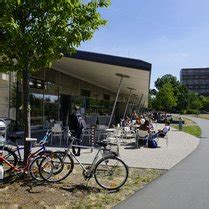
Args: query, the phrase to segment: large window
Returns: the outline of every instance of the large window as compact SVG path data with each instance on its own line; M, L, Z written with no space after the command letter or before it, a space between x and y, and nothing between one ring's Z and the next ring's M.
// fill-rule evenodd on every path
M43 122L43 92L40 92L33 90L30 94L31 113L31 125L34 126L42 126Z
M58 120L58 116L59 102L58 96L54 95L45 94L44 97L44 119L48 121L51 119L56 120Z
M81 90L81 95L83 98L83 103L84 101L83 107L88 111L90 108L90 98L91 94L90 90L82 89Z
M45 86L46 86L44 98L44 116L45 120L51 120L49 119L59 120L59 75L60 77L59 72L58 72L54 70L46 70L45 75Z

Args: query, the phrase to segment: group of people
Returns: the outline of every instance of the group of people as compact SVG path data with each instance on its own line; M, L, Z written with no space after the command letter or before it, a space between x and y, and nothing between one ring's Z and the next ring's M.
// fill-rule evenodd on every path
M134 110L129 118L127 115L125 119L121 122L121 126L129 126L129 127L133 126L137 129L147 131L147 137L143 139L142 145L148 144L146 145L151 148L157 148L158 146L157 142L157 138L161 137L161 138L165 137L165 136L170 129L170 125L169 121L166 121L163 129L159 130L156 131L152 122L152 119L147 118L142 115L138 115ZM80 112L80 108L79 106L75 106L72 114L70 118L69 127L70 125L70 130L73 130L73 135L77 138L76 142L77 146L81 144L81 138L83 131L86 127L86 125L85 121ZM80 154L80 148L75 149L75 147L73 147L73 153L77 156L81 155Z
M127 115L124 122L124 126L133 126L138 129L141 130L147 131L147 136L141 143L141 145L148 145L148 147L153 148L157 148L158 146L157 142L157 138L164 138L170 129L170 123L169 121L165 121L165 125L163 129L160 129L156 131L152 122L152 119L144 117L145 116L141 115L139 116L134 110L129 118Z

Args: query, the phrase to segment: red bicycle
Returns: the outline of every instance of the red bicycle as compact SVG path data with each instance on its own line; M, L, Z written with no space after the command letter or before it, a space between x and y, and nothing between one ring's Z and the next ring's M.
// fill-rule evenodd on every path
M45 151L40 153L40 149L33 153L30 153L27 160L26 165L22 167L17 167L18 159L17 160L17 155L12 150L7 147L5 147L5 141L1 140L0 143L0 149L1 147L0 154L0 181L6 181L14 174L29 174L34 180L38 181L42 181L43 179L39 174L40 170L45 173L46 177L49 178L55 170L54 169L60 170L59 166L63 164L62 159L51 151ZM34 138L26 138L26 140L31 142L35 142L38 140ZM44 159L44 163L40 164ZM41 169L40 165L42 165ZM47 167L47 169L44 168ZM50 170L48 169L51 168Z

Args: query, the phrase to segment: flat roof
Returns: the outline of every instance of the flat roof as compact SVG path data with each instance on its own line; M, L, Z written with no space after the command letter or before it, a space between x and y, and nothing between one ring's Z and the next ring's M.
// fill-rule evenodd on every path
M78 50L76 54L65 54L65 56L56 62L53 66L54 69L61 72L69 75L97 86L108 90L116 93L119 85L120 79L119 75L123 75L124 77L121 88L120 94L125 95L129 95L129 88L136 89L132 92L139 97L143 96L142 104L144 101L147 106L148 102L148 97L150 84L151 70L151 64L147 62L141 60L122 57L110 55L96 53L83 51Z
M152 65L150 63L137 59L130 58L117 56L113 55L102 54L98 53L90 52L85 51L77 50L77 53L73 54L66 54L63 56L83 60L95 62L106 64L114 65L131 68L149 71L151 71L151 67Z

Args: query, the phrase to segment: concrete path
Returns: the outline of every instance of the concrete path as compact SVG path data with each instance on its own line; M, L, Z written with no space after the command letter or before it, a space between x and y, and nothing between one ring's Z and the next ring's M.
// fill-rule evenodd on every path
M117 209L159 209L209 209L209 162L208 164L209 156L209 120L200 119L196 118L191 118L201 127L202 131L202 136L199 147L191 155L174 167L167 172L162 176L151 183L141 190L137 192L132 196L115 207Z
M134 140L130 141L129 139L126 143L121 143L120 150L120 156L126 163L130 167L146 168L163 169L170 169L178 163L196 149L199 144L199 139L183 132L178 131L174 129L171 129L168 134L168 147L166 144L166 140L162 138L159 139L159 143L160 148L154 149L140 147L142 148L136 148ZM97 150L90 154L90 150L82 150L81 155L78 159L83 163L90 163L93 161L95 154ZM165 125L158 124L156 130L161 128ZM56 150L58 148L51 148Z

